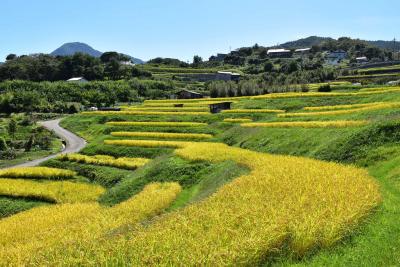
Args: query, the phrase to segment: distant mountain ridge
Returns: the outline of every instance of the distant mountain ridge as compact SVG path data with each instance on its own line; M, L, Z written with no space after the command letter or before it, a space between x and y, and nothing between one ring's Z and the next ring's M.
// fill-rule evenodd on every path
M302 48L307 47L311 47L315 45L320 45L322 42L336 40L336 39L329 37L310 36L305 38L299 39L294 41L290 41L279 45L275 47L279 47L289 49ZM376 40L378 41L360 40L366 42L371 45L384 49L388 49L390 50L394 48L395 46L395 49L400 50L400 42L397 42L396 44L392 41Z
M325 41L330 41L335 39L328 37L310 36L310 37L299 39L294 41L290 41L279 45L276 47L280 47L288 49L301 48L307 47L311 47L315 45L318 45Z
M72 55L76 53L82 53L87 54L94 57L99 57L104 53L99 51L84 43L78 42L73 42L69 43L66 43L52 52L51 55L56 56L67 56ZM131 59L133 63L138 64L142 64L146 63L142 60L128 55Z

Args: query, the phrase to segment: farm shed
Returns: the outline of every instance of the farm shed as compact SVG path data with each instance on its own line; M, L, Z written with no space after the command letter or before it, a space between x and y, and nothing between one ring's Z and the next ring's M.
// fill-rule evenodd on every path
M237 73L222 71L218 71L215 77L216 80L231 81L237 81L237 83L240 79L240 75L241 74Z
M121 108L107 107L101 107L97 109L100 111L121 111Z
M68 79L67 82L73 82L82 83L86 83L89 81L87 80L83 77L73 77L75 78Z
M210 109L210 112L213 113L218 113L222 111L223 110L227 110L231 109L231 106L232 102L220 102L218 103L211 104L209 105Z
M192 91L190 91L185 89L176 93L178 99L190 99L203 98L203 95L199 93Z

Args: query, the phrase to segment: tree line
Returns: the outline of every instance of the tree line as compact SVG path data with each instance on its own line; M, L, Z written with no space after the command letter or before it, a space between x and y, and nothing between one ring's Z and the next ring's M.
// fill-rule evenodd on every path
M54 81L67 80L73 77L84 77L88 80L112 80L129 79L135 77L151 77L151 73L138 69L130 63L131 59L127 56L116 52L104 52L100 58L93 57L89 55L81 53L77 53L71 56L53 56L45 54L24 55L18 56L14 54L8 55L4 64L0 65L0 81L11 80L50 81Z
M118 102L126 102L139 101L144 98L166 98L177 89L172 82L165 81L145 80L134 78L129 80L109 81L97 81L86 83L50 82L38 82L17 80L0 82L0 113L39 112L72 113L77 112L81 105L87 107L94 106L99 107L112 106Z

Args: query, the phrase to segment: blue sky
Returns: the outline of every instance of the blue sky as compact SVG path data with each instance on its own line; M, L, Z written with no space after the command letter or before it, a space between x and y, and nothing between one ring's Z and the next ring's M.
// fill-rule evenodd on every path
M191 60L195 53L205 58L218 52L229 52L230 47L233 49L244 46L250 46L256 43L267 46L312 35L337 37L346 36L374 40L380 39L391 40L395 37L400 38L400 17L397 12L400 8L400 1L392 0L369 1L351 0L324 1L310 0L296 1L292 0L280 1L258 0L138 0L0 0L0 62L10 53L25 54L40 52L49 53L66 42L78 41L87 43L102 52L112 50L125 53L146 60L159 56Z

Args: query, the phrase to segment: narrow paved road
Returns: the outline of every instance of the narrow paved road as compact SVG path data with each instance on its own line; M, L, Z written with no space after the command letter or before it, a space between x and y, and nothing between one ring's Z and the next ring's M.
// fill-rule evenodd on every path
M53 158L61 154L78 152L79 151L86 146L86 141L69 131L63 128L59 124L62 119L55 119L57 120L44 121L38 123L47 129L54 132L56 135L66 142L66 146L62 152L58 153L42 158L31 161L13 166L5 168L5 169L15 167L29 167L36 166L43 162Z

